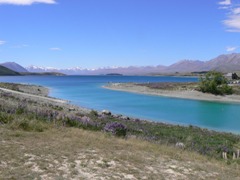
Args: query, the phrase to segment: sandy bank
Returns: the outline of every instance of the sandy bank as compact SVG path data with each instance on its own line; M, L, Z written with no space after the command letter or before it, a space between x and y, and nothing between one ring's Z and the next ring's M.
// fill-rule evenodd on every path
M136 84L132 83L111 83L103 87L105 88L113 90L129 92L144 94L151 95L163 96L167 97L178 98L195 100L210 101L220 102L231 103L240 103L240 96L238 95L232 95L218 96L206 93L204 93L194 90L168 90L156 89L150 88L146 86L140 86Z

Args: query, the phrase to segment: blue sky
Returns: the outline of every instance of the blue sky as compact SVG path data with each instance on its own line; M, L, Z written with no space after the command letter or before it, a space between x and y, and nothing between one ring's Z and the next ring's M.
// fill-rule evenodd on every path
M240 28L240 1L236 0L200 0L196 1L190 0L91 0L0 0L0 62L14 61L24 66L34 65L41 66L48 66L60 68L65 68L78 66L85 68L93 68L105 66L154 65L169 65L180 60L186 59L197 60L209 60L221 54L239 52L240 46L239 36Z

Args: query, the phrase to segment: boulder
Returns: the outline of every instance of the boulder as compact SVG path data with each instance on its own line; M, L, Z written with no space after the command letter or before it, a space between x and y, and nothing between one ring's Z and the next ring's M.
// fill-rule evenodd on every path
M180 142L177 142L175 146L182 149L186 147L185 146L184 143Z
M111 115L111 112L107 110L103 110L102 113L104 115Z

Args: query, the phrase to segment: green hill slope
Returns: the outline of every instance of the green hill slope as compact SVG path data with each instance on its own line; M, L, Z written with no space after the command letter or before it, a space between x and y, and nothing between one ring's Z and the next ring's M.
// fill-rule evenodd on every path
M20 74L5 67L0 65L0 76L9 76L20 75Z

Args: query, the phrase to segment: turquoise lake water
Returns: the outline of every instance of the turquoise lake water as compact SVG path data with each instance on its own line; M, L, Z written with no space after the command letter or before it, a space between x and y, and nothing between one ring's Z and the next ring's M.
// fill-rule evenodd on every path
M176 77L162 77L140 76L58 76L60 77L52 76L21 76L17 77L0 77L0 82L6 82L27 83L41 85L49 87L51 91L50 95L55 97L69 100L74 104L93 109L100 110L106 109L111 111L114 113L149 120L184 125L191 125L203 127L216 130L240 133L240 104L223 103L202 101L181 99L137 94L110 90L102 88L102 86L109 82L196 82L198 78Z

